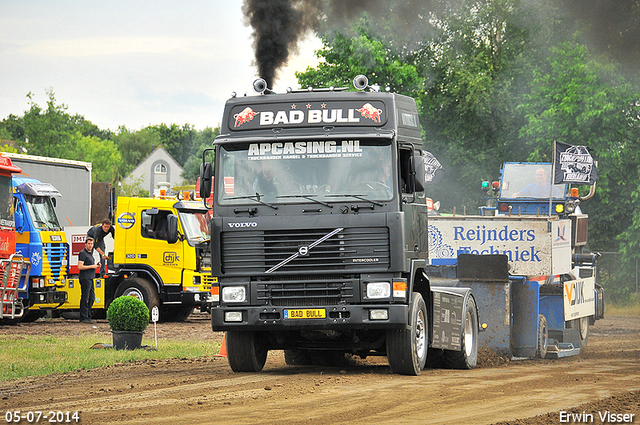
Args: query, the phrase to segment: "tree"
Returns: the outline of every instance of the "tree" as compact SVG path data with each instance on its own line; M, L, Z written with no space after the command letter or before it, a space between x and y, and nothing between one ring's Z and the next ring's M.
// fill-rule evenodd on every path
M102 140L94 136L83 136L80 132L76 132L72 138L75 151L70 154L70 159L88 162L92 163L92 181L115 183L118 179L118 170L114 165L122 163L122 155L118 150L114 142L110 140Z
M617 243L612 236L621 234L631 223L631 216L634 209L633 200L630 194L638 190L640 179L638 165L640 142L640 109L637 101L640 97L640 91L629 84L618 74L615 66L590 59L586 46L573 42L566 42L552 49L547 65L536 70L531 92L525 99L520 108L525 112L527 123L520 131L531 152L530 160L551 161L552 142L556 140L573 145L586 145L592 149L592 154L599 163L599 174L596 198L583 206L583 210L597 214L599 221L591 223L591 241L601 250L617 250Z
M184 165L184 170L182 174L184 180L194 185L196 180L199 176L200 170L200 166L202 163L202 157L203 151L207 148L213 148L213 140L220 134L220 130L219 126L214 129L207 127L202 131L197 133L196 137L194 139L194 146L197 146L195 152L192 153ZM211 152L210 157L207 157L207 161L213 161L213 155Z
M136 197L149 197L149 191L142 188L143 180L142 176L130 182L123 180L119 182L116 186L116 192L117 196Z
M194 141L197 135L197 131L189 123L185 124L181 127L176 124L167 125L163 123L158 125L146 127L148 130L154 133L158 136L159 145L162 145L175 160L183 166L191 155L193 148Z
M110 131L103 131L80 115L70 115L67 111L67 105L56 103L55 95L52 89L48 89L46 93L48 97L46 108L40 107L33 99L33 93L28 93L29 105L29 110L21 117L11 114L0 123L0 133L4 134L1 139L14 140L17 150L34 155L72 159L70 152L75 152L75 147L73 146L74 136L77 132L85 136L93 136L108 141L112 135Z
M422 87L422 80L419 76L416 67L412 63L411 55L402 55L396 52L378 38L374 37L368 27L368 21L364 19L354 26L355 37L348 37L338 32L334 32L322 37L324 48L317 51L316 56L326 59L319 64L317 69L309 68L303 72L295 72L301 87L352 87L353 78L360 74L366 75L370 80L370 84L376 84L384 90L388 87L392 92L407 94L418 92Z
M125 177L143 160L151 153L154 147L159 146L160 142L160 138L158 134L148 128L143 129L138 131L132 132L125 127L121 126L114 137L114 141L122 157L122 161L117 164L118 174L119 181Z
M68 149L69 145L69 141L73 132L71 124L71 116L66 112L67 106L63 104L56 104L55 95L52 90L47 90L48 99L46 109L43 109L32 100L33 94L29 93L27 96L30 100L30 109L25 114L22 120L24 128L24 146L29 154L52 157L57 157Z

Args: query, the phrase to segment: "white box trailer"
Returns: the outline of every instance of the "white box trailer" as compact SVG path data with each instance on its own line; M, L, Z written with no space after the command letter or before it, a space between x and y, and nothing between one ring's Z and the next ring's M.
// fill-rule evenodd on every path
M63 227L70 226L88 226L96 223L91 223L91 212L92 164L88 162L13 153L2 153L10 158L14 164L22 169L22 173L16 175L36 179L44 183L51 183L63 196L56 199L56 211L60 223Z

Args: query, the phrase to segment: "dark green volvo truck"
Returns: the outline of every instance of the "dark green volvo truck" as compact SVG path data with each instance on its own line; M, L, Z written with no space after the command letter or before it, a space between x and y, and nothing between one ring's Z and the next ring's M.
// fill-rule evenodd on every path
M212 272L219 282L213 287L212 330L226 332L227 357L233 371L261 371L269 350L283 350L288 364L332 363L343 358L345 354L386 356L393 372L418 376L430 355L438 355L450 367L473 368L477 361L478 312L471 288L439 287L427 277L428 231L425 186L426 165L415 101L407 96L372 90L364 76L353 80L358 92L344 89L312 89L273 94L260 79L254 85L259 95L230 98L226 103L219 137L214 141L214 148L203 153L200 192L205 200L213 192L211 228Z

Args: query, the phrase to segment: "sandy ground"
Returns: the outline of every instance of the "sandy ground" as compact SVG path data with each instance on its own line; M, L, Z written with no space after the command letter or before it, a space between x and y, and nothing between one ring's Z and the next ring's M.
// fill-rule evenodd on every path
M78 412L81 424L198 424L207 423L260 424L355 424L372 423L415 424L516 424L525 425L579 423L640 423L640 318L607 317L591 327L588 350L575 357L552 360L527 360L486 362L474 370L425 369L418 378L391 374L384 358L355 359L346 367L292 367L286 365L281 352L270 352L264 371L258 374L232 373L225 358L213 356L196 359L181 359L120 364L105 368L10 381L0 383L0 424L8 411ZM62 319L0 327L0 333L19 337L26 334L66 334L95 333L97 342L109 342L110 336L107 321L100 321L93 326ZM184 323L158 325L159 344L170 338L203 338L220 341L223 334L211 332L207 314L194 314ZM602 417L608 412L615 421L607 422Z

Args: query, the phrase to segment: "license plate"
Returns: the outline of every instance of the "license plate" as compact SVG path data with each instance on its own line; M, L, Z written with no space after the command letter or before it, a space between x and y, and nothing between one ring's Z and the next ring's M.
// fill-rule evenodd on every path
M326 309L289 309L284 311L284 319L317 319L326 318Z

